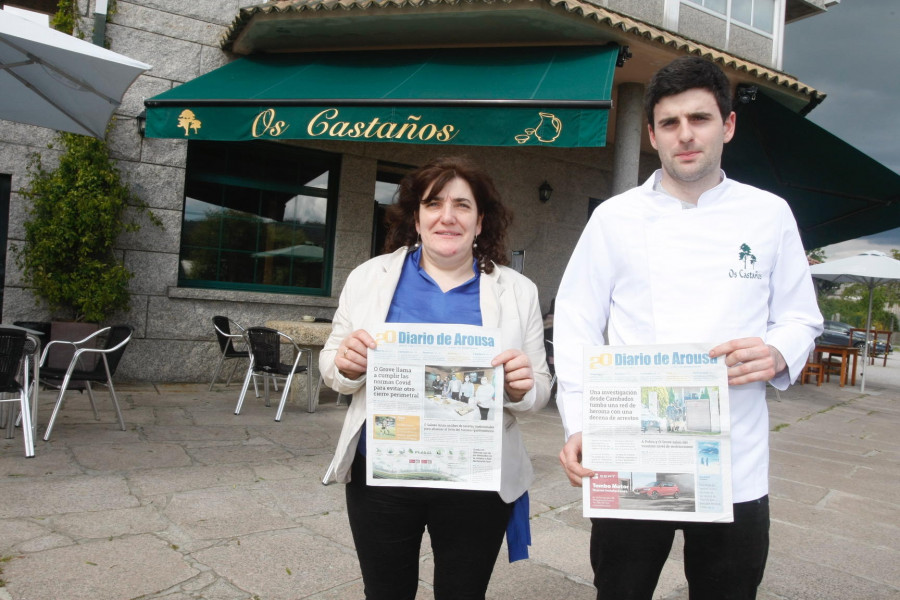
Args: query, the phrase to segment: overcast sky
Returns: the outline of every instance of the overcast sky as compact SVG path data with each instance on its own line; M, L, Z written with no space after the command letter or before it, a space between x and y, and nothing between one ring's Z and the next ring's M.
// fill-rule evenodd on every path
M808 119L900 174L900 34L900 0L843 0L825 13L796 22L786 27L783 70L827 95L826 99L808 115ZM884 233L826 247L826 254L829 260L851 255L871 249L887 252L892 248L900 249L900 227Z

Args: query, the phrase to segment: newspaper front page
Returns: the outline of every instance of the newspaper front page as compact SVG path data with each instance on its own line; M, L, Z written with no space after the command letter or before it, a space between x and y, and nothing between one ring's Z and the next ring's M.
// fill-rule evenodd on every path
M466 325L432 325L389 323L373 333L378 349L368 351L366 451L367 484L372 485L499 491L500 482L503 412L503 367L491 367L491 360L501 351L500 329Z
M586 347L584 351L583 465L596 473L583 481L583 512L585 517L708 522L732 522L731 453L727 369L723 358L711 359L708 354L709 345L696 344Z

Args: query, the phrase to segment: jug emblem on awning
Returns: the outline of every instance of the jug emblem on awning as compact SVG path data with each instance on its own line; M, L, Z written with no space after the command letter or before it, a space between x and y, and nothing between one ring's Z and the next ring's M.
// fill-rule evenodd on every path
M526 142L533 136L539 141L545 143L553 143L559 136L562 129L562 123L553 113L539 112L540 120L538 125L533 128L526 128L523 134L516 135L515 139L520 145Z

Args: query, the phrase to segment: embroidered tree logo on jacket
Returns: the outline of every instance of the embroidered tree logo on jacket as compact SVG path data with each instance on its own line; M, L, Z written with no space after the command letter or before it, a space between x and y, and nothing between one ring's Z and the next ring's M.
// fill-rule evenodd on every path
M740 246L739 259L743 261L745 270L747 267L747 263L749 259L749 261L751 266L755 266L757 260L756 256L752 253L751 248L745 243Z

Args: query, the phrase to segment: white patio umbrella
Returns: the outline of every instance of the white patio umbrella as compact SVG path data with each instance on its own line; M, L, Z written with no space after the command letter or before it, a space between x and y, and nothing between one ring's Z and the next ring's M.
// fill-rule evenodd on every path
M866 325L866 342L863 346L863 364L861 378L861 391L865 391L865 375L868 353L868 333L871 327L873 291L875 286L895 281L900 281L900 261L891 258L881 252L871 251L847 258L817 264L810 267L810 271L813 277L837 283L860 283L868 286L869 296L868 311Z
M35 125L102 138L110 118L128 88L137 77L151 66L0 9L0 119Z

